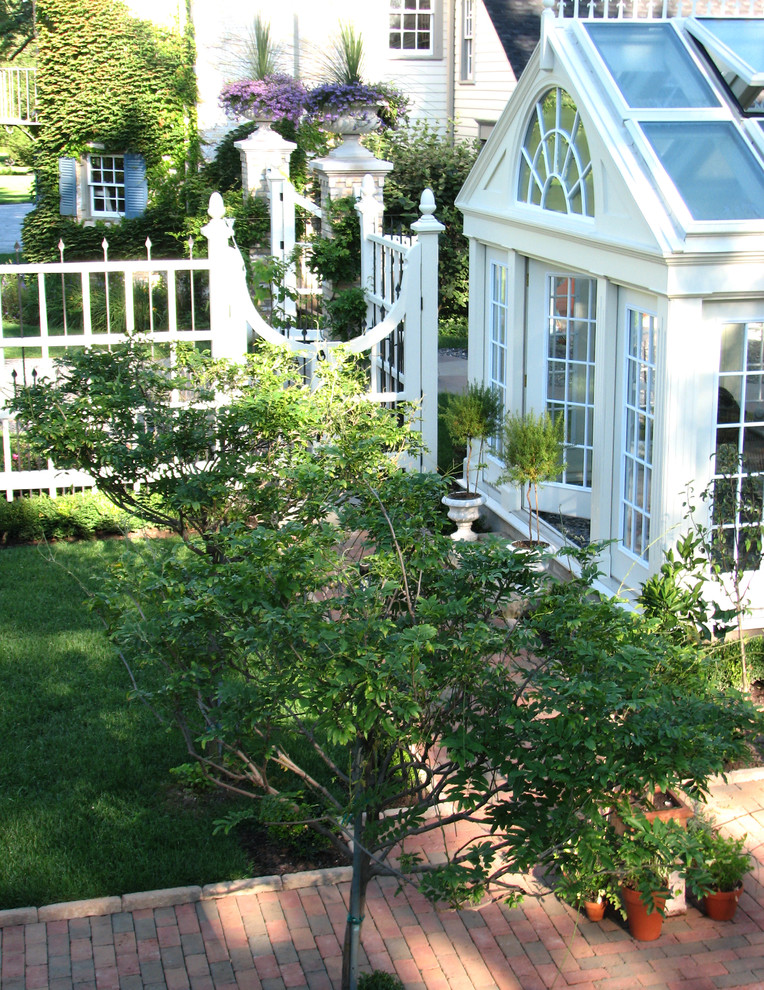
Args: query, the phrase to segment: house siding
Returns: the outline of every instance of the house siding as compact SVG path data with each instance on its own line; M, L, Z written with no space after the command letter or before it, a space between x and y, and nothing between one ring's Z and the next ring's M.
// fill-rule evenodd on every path
M516 79L493 24L482 2L477 2L475 7L474 52L474 82L460 82L462 24L461 23L461 10L457 8L457 21L455 35L454 65L456 69L455 108L458 136L468 138L485 136L485 128L480 129L478 123L495 123L503 111L510 96L516 85Z

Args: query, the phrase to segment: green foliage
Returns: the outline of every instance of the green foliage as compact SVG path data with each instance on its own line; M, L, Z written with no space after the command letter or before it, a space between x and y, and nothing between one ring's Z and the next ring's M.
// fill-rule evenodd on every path
M729 892L737 889L751 868L752 858L745 848L745 837L737 838L725 836L715 829L703 818L694 818L688 824L688 831L698 840L699 854L690 869L688 877L695 891Z
M337 286L360 279L361 264L360 229L358 213L355 209L355 201L352 196L329 201L326 222L329 228L328 235L314 240L311 247L311 254L308 260L309 268L323 279Z
M707 558L702 552L702 541L696 534L689 532L677 540L675 551L669 547L664 553L664 561L659 572L644 582L637 600L646 615L655 619L660 629L668 635L675 635L694 643L709 643L729 631L731 614L721 610L718 604L710 605L704 594L707 578Z
M438 348L468 349L468 325L466 316L446 316L439 319L438 330Z
M89 469L118 502L153 493L183 540L131 545L92 597L137 685L136 692L167 724L176 724L207 779L261 807L259 818L294 828L296 814L357 868L348 914L359 919L369 877L395 873L389 857L403 849L402 869L433 899L466 903L493 885L504 897L520 896L511 875L557 864L561 848L595 847L594 824L627 793L680 784L692 797L702 798L709 780L763 728L762 715L738 696L721 697L697 674L689 647L660 636L653 625L593 591L595 551L581 552L582 577L560 582L531 570L525 557L502 541L455 544L443 531L443 479L397 472L393 455L417 446L400 412L365 403L353 367L325 362L317 391L302 387L298 369L288 357L263 349L243 368L182 353L173 369L152 367L138 344L107 354L82 355L53 382L23 392L17 404L42 452ZM433 867L406 849L408 839L465 819L483 821L486 834ZM194 401L179 411L171 401L176 386ZM518 600L530 604L511 624Z
M278 47L273 41L271 34L270 23L262 19L258 12L253 21L246 40L244 57L246 62L247 73L250 78L258 80L277 74L280 70L280 52Z
M563 458L564 438L564 421L561 415L553 420L546 411L537 416L532 411L522 415L515 414L507 416L501 430L501 457L506 467L498 479L499 483L509 482L513 484L526 486L529 520L529 541L532 541L532 520L535 511L537 541L540 539L540 531L538 501L538 489L541 484L555 479L564 468ZM531 489L535 496L534 504L531 503Z
M469 382L466 392L453 396L445 410L444 417L449 434L454 443L466 446L467 454L465 473L468 490L475 491L475 486L471 487L470 467L474 443L478 443L475 484L479 470L483 467L482 458L485 443L499 431L503 409L501 396L493 387L479 382Z
M331 46L325 57L326 69L329 80L342 85L358 84L362 82L362 73L364 58L363 37L357 33L353 25L340 23L338 36Z
M87 234L71 219L58 216L58 159L62 156L80 157L97 141L106 154L137 152L145 156L150 196L148 209L142 218L109 228L112 255L129 258L145 255L144 239L150 235L155 257L178 251L176 238L188 214L197 212L199 191L197 184L196 94L193 39L188 29L185 33L166 31L133 17L123 4L109 0L37 0L38 71L38 109L44 124L35 143L35 167L39 177L41 204L24 222L25 255L33 261L58 260L57 242L61 237L69 247L68 260L95 257L90 241L96 237L99 246L106 230L98 225Z
M465 316L469 291L468 248L463 231L462 215L453 203L476 159L479 149L478 142L455 141L425 122L411 122L397 130L366 137L363 142L380 158L394 162L394 169L385 180L384 195L386 218L409 225L420 218L418 206L423 189L428 187L433 190L437 207L436 217L446 228L439 240L439 299L441 316Z
M93 490L80 493L59 496L55 498L45 495L18 498L10 502L0 499L0 541L9 544L43 540L67 538L91 539L98 535L125 533L140 524L140 520L119 510L103 495Z
M0 0L0 61L7 62L18 61L17 63L25 64L34 56L35 14L34 0Z
M375 970L369 973L360 973L357 984L359 990L404 990L404 985L396 975L382 970Z
M742 690L749 691L750 682L742 617L750 613L749 591L753 580L760 566L764 549L764 500L759 476L751 474L737 448L729 444L722 444L715 453L715 477L698 496L706 508L706 519L698 510L691 487L688 494L687 515L694 537L704 553L708 571L731 604L724 617L736 619L740 658L740 681Z
M367 309L367 303L364 290L358 286L335 292L325 306L330 332L331 339L346 341L360 335L366 327Z
M437 464L439 473L447 477L451 477L462 473L463 462L466 456L466 444L455 443L449 428L449 409L455 397L455 393L443 392L438 394L438 449Z

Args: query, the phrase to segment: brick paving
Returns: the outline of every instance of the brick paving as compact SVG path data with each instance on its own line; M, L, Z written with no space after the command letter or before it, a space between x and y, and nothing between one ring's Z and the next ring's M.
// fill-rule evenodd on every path
M713 922L691 905L685 915L667 919L658 941L637 943L613 913L600 924L591 924L549 893L527 898L522 906L510 909L498 902L463 911L437 910L412 888L397 894L395 880L374 881L370 886L362 939L362 966L396 972L408 990L641 990L647 988L671 990L764 989L764 771L737 771L712 787L709 809L728 834L747 834L747 845L756 858L734 922ZM348 889L347 869L246 882L127 895L86 902L0 912L0 989L5 990L283 990L290 988L330 990L339 986Z

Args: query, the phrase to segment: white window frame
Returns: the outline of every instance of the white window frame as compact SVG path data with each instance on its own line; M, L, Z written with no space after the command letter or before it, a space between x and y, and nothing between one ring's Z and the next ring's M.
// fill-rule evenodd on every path
M552 418L562 414L565 426L564 436L567 451L574 447L583 450L582 482L570 481L565 468L557 481L562 484L591 492L594 457L594 392L597 313L597 280L591 277L568 272L547 274L547 317L545 367L546 408ZM571 329L574 324L585 326L587 335L586 360L574 359L571 354ZM571 311L577 281L586 281L589 286L588 312L585 316ZM574 411L582 413L585 423L583 444L570 442L571 416ZM563 394L561 398L552 396L549 389L550 375L555 366L563 376ZM555 336L559 331L565 336L565 353L561 356L552 352ZM583 400L575 396L576 389L571 389L573 378L583 393ZM565 311L559 309L560 291L565 293Z
M517 201L536 209L547 210L563 215L592 219L595 214L594 189L588 184L593 170L591 152L580 112L567 91L557 86L546 89L539 97L527 125L521 150L517 182ZM566 211L555 210L547 205L548 194L555 189L561 190L565 201ZM563 99L568 98L575 110L572 126L565 127L562 119ZM555 99L555 120L550 124L544 120L544 104L552 93ZM538 127L538 144L531 151L531 140ZM575 208L580 196L580 209ZM523 175L523 168L527 168L527 175Z
M509 267L505 261L489 259L488 266L487 318L488 322L488 350L487 361L488 383L500 396L502 409L507 410L507 388L509 341ZM490 446L494 453L500 452L498 440L494 439Z
M392 59L430 59L442 57L442 16L441 12L442 0L388 0L388 40L387 45L388 57ZM427 29L429 36L429 46L425 48L402 48L404 29L402 21L398 23L406 14L417 17L427 17L430 26L426 29L417 24L413 29L416 38ZM401 45L395 45L391 43L393 35L400 36ZM429 8L419 6L429 2ZM413 5L407 8L407 4Z
M125 155L105 154L99 151L89 153L86 157L89 214L95 218L113 218L125 216L126 199ZM101 198L115 208L97 208L96 203ZM121 182L116 178L121 174ZM105 177L112 181L104 181Z
M741 463L734 473L737 487L736 499L739 505L745 481L750 478L760 478L764 487L764 465L752 464L750 460L751 450L746 451L746 435L764 434L764 320L736 320L725 322L724 327L742 326L744 330L742 357L736 368L722 367L726 362L721 351L718 384L721 388L723 381L736 380L738 397L732 396L737 404L737 419L727 419L720 421L721 411L717 401L716 428L718 441L720 429L730 434L733 430L736 435L734 446ZM739 518L726 526L733 533L740 534L746 526ZM756 418L751 418L752 401L761 408ZM714 482L725 476L715 463ZM757 329L759 339L753 340L752 327ZM739 545L734 547L734 558L738 559ZM732 438L727 438L724 443L729 443ZM724 348L724 333L721 340ZM718 386L717 397L721 393Z
M474 82L474 46L475 24L475 0L462 0L462 35L460 77L460 82Z
M654 456L657 372L658 318L654 312L629 304L626 308L625 324L623 422L621 452L621 479L619 521L619 549L635 560L646 565L651 541L652 486L655 468ZM639 423L644 423L644 435L640 435ZM633 332L636 323L636 349Z

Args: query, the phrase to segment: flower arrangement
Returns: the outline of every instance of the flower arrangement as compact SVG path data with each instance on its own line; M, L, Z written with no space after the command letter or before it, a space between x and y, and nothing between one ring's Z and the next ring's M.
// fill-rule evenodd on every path
M287 75L275 74L260 79L239 81L226 85L220 94L220 103L228 116L235 118L288 120L297 125L304 112L308 90L299 80Z
M346 83L328 82L317 86L309 91L305 106L306 113L320 124L331 124L346 116L354 116L368 122L378 122L381 128L394 128L401 117L405 115L408 100L403 94L388 84L367 84L359 82Z

